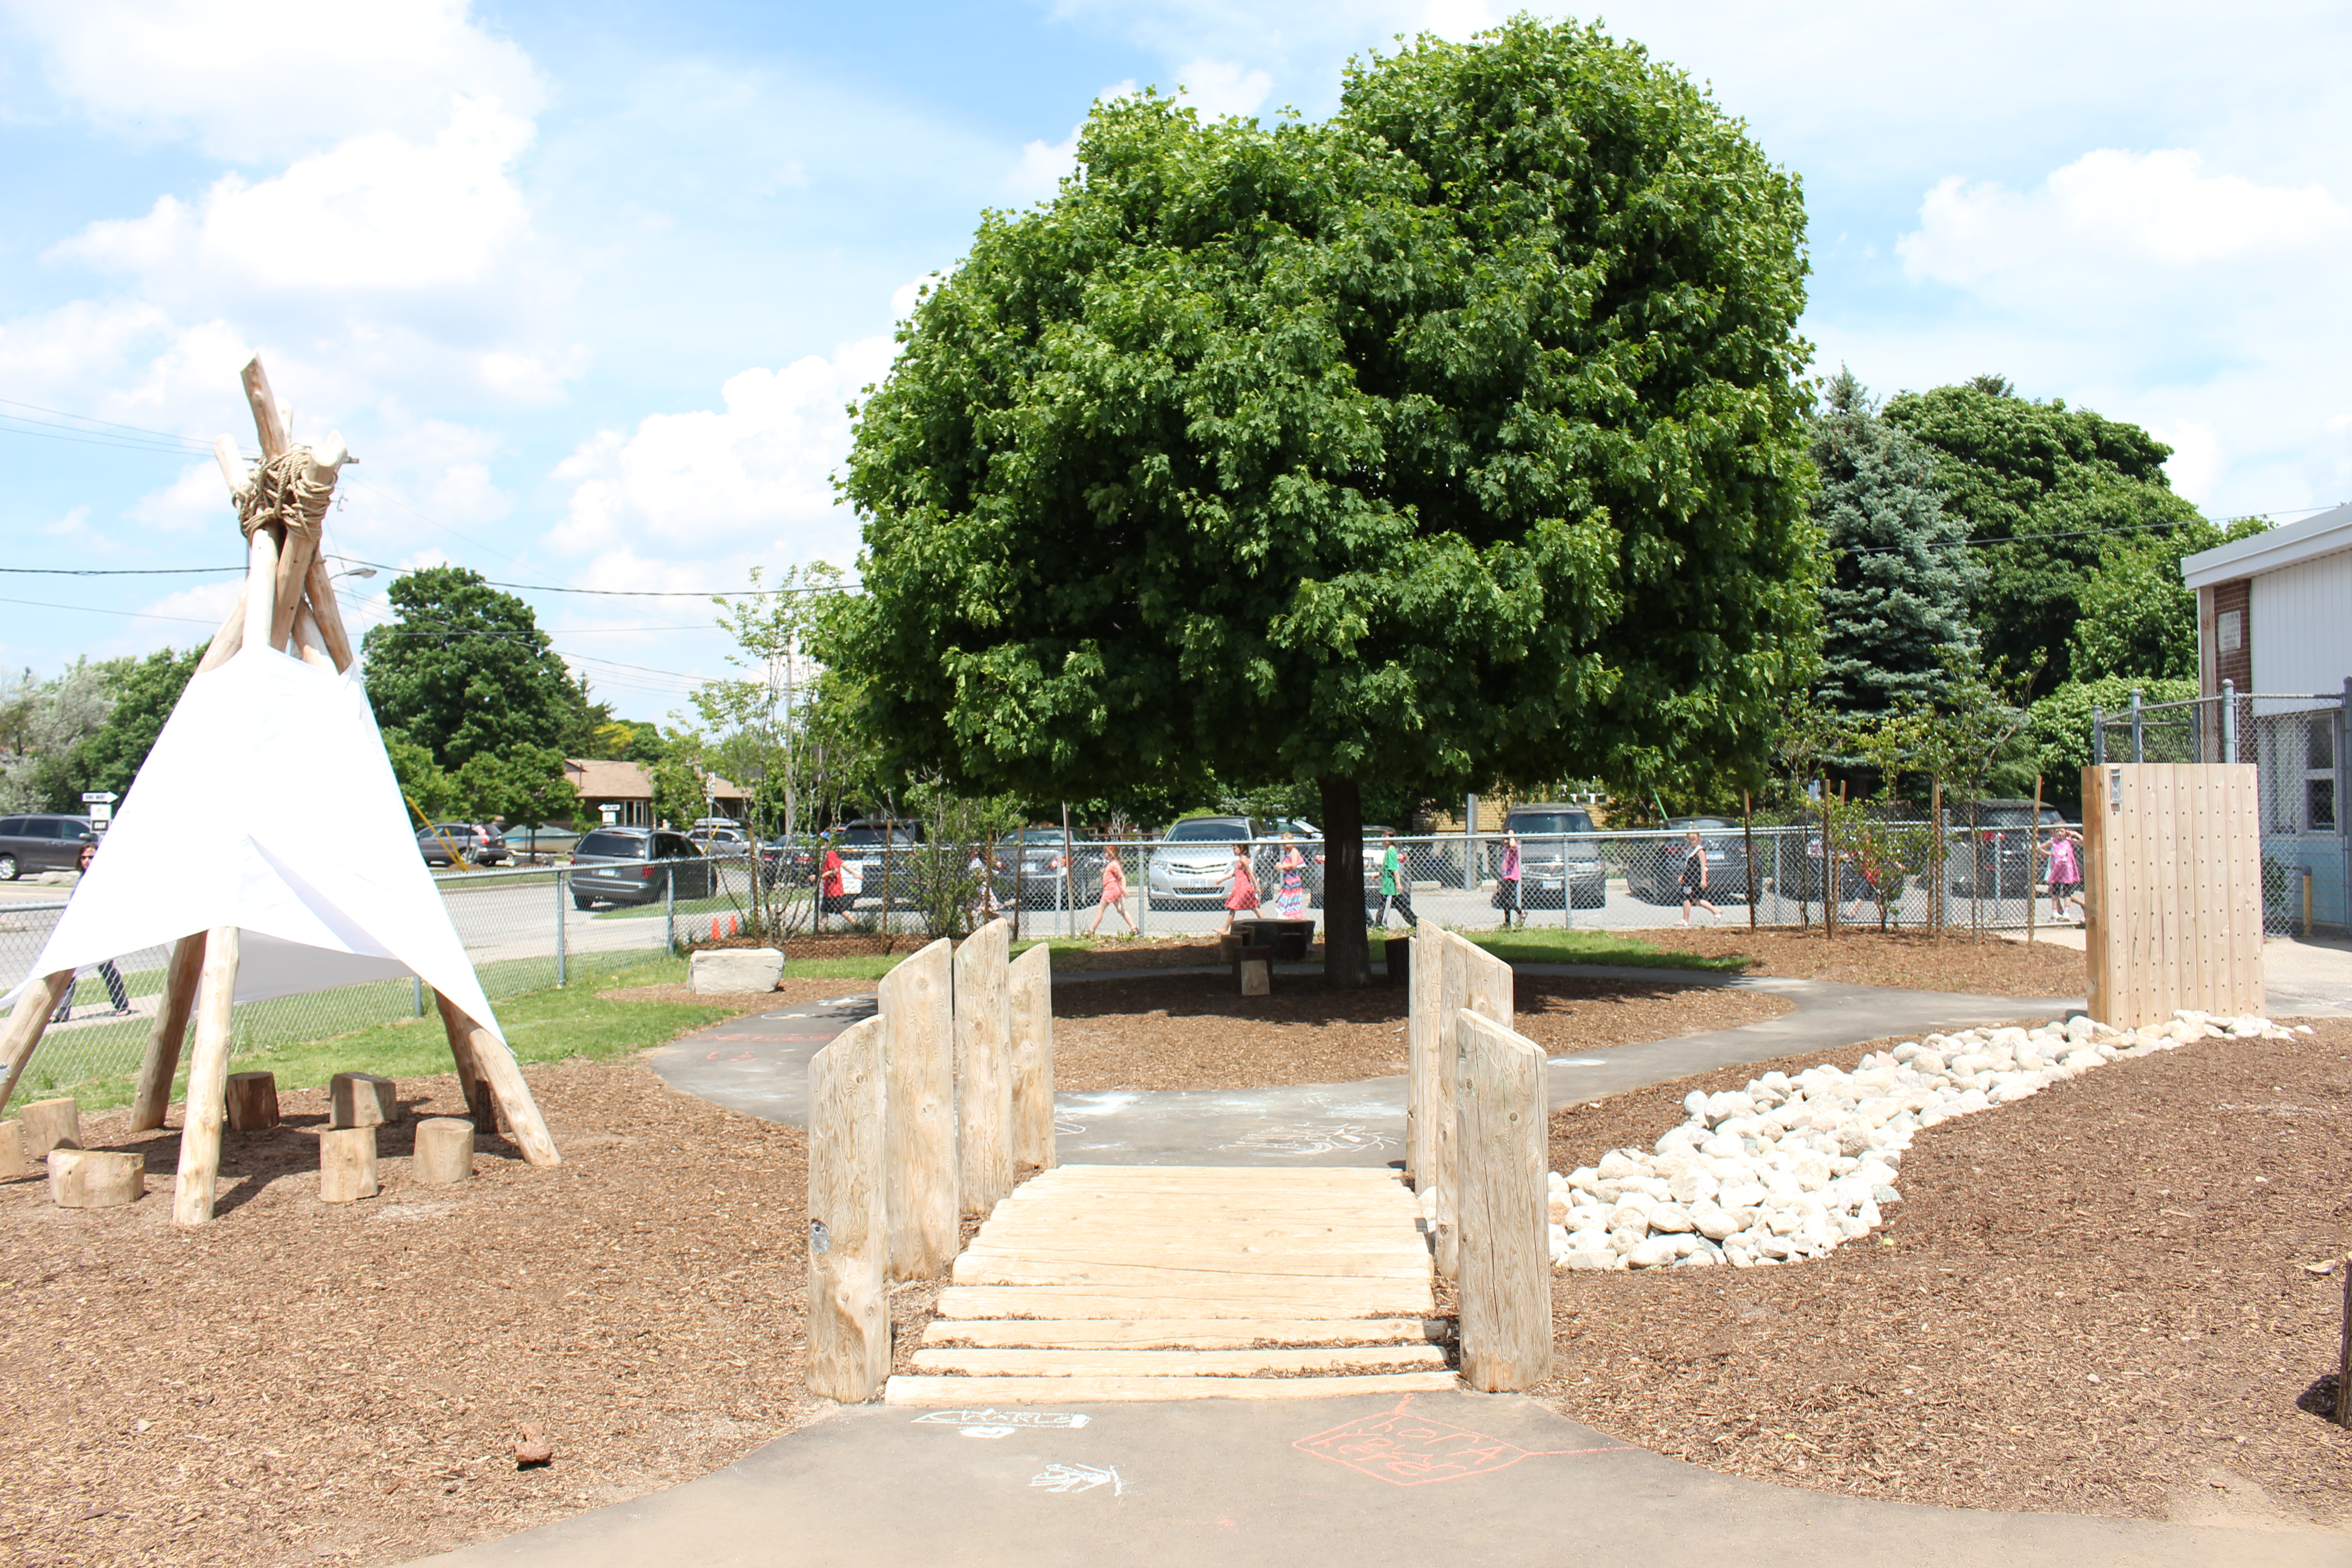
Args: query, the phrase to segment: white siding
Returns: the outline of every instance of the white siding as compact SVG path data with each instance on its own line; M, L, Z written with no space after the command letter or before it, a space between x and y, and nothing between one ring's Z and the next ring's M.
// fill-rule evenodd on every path
M2252 673L2255 691L2269 694L2309 694L2340 692L2347 677L2352 677L2352 551L2320 557L2252 577L2251 587Z

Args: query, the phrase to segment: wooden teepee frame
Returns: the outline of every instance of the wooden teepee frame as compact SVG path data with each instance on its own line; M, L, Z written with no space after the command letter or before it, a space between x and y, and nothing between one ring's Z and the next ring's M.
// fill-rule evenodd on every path
M248 537L248 572L244 590L199 663L198 673L215 668L248 644L261 644L339 673L350 668L354 655L320 549L320 521L347 454L338 436L318 449L291 443L289 411L276 402L257 356L241 374L263 450L261 468L247 471L228 436L220 437L214 449ZM181 1225L205 1224L214 1217L240 939L238 927L223 926L179 938L172 952L164 992L142 1060L131 1110L132 1131L162 1128L192 1011L195 1025L173 1218ZM470 1112L479 1131L494 1131L499 1111L529 1163L552 1166L561 1157L515 1058L505 1043L436 990L436 997ZM75 973L69 970L49 974L22 996L0 1036L0 1109L4 1109Z

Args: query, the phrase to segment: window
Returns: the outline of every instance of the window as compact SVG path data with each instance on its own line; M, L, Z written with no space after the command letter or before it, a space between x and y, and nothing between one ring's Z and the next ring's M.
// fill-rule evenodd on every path
M1250 836L1244 827L1234 822L1211 819L1196 819L1175 825L1166 837L1169 842L1196 842L1243 841Z
M646 840L639 836L603 832L593 832L580 841L575 853L581 856L639 858L644 858Z
M1579 812L1516 813L1507 817L1507 828L1524 837L1550 837L1572 834L1589 834L1594 830L1589 814Z
M2314 777L2306 780L2307 825L2313 831L2333 831L2336 826L2335 811L2335 779Z
M26 820L21 817L0 818L0 837L20 837L25 835Z

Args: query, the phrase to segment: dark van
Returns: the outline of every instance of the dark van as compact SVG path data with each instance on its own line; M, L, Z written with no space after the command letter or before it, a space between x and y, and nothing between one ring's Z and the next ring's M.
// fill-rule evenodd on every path
M27 873L77 869L81 847L97 841L98 836L89 818L60 815L37 814L0 817L0 881L12 881Z

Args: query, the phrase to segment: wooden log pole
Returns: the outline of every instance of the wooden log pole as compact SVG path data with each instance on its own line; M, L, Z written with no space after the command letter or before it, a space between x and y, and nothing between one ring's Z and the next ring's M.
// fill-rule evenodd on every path
M244 600L245 616L242 637L244 646L270 647L269 636L276 611L275 583L279 549L273 526L256 527L248 541L248 572Z
M194 1226L208 1223L213 1217L216 1194L227 1061L232 1042L233 1009L241 941L239 928L224 924L207 932L198 989L194 1039L184 1118L173 1215L175 1225Z
M340 673L340 668L324 647L323 638L310 606L306 599L300 606L295 619L293 650L304 662L331 674Z
M341 611L331 575L322 555L313 555L307 576L307 604L317 623L324 648L339 671L348 669L353 661L353 649Z
M1012 962L1007 980L1011 1038L1013 1161L1018 1169L1048 1170L1056 1167L1051 959L1049 946L1040 942Z
M23 1107L18 1116L23 1131L25 1155L29 1159L39 1159L58 1149L79 1149L82 1143L78 1100L67 1096L33 1102Z
M470 1120L437 1117L419 1121L415 1131L412 1168L416 1180L425 1184L446 1185L464 1181L473 1174L475 1125Z
M317 558L321 543L320 531L288 528L276 565L272 647L283 647L294 631L297 616L305 600L310 567ZM310 482L332 487L348 455L341 437L337 435L310 454L305 477Z
M320 1134L320 1200L329 1203L350 1203L375 1196L381 1191L377 1165L376 1129L375 1125L332 1129Z
M1549 1377L1553 1354L1546 1180L1548 1122L1545 1055L1538 1046L1479 1013L1465 1008L1456 1017L1461 1063L1457 1090L1458 1147L1461 1190L1460 1291L1460 1373L1467 1385L1489 1393L1531 1388Z
M511 1136L531 1165L550 1166L561 1163L561 1155L512 1052L499 1037L459 1011L468 1025L467 1038L476 1065L488 1082ZM436 1001L446 1007L452 1005L436 991Z
M265 461L277 458L288 449L290 440L284 407L276 398L257 354L243 368L239 378L252 413Z
M878 1006L883 1026L886 1088L886 1198L889 1232L889 1272L894 1281L945 1277L960 1244L954 1035L952 942L937 940L893 968L879 984Z
M1416 1192L1427 1191L1436 1178L1436 1121L1433 1108L1441 1098L1433 1079L1440 1067L1442 968L1445 932L1436 923L1423 916L1411 935L1408 991L1407 1173Z
M273 1130L280 1125L280 1115L274 1074L265 1070L230 1074L226 1080L226 1107L227 1125L231 1131L246 1132Z
M135 1202L145 1194L145 1160L141 1152L60 1150L50 1155L47 1175L50 1201L60 1207L92 1208L117 1206Z
M845 1032L810 1060L808 1167L809 1246L807 1325L809 1388L817 1394L846 1403L871 1398L888 1376L891 1356L887 1277L890 1249L888 1212L885 1197L887 1073L883 1057L884 1027L879 1019L866 1019Z
M1014 1185L1012 1142L1012 1079L1009 1068L1009 1011L1006 979L1011 925L1001 919L988 922L963 942L955 952L954 1017L961 1201L964 1215L985 1218Z
M0 1110L5 1110L45 1031L50 1016L74 984L74 971L65 970L51 973L31 986L21 996L10 1015L5 1032L0 1032Z
M131 1109L131 1130L137 1132L163 1127L194 1003L205 947L205 933L198 931L177 939L166 972L165 984L145 1048Z
M450 1048L469 1118L479 1131L495 1134L499 1130L495 1096L475 1054L472 1042L474 1023L462 1010L436 990L435 998Z
M1435 1195L1429 1227L1436 1270L1442 1279L1458 1278L1458 1121L1455 1103L1458 1076L1458 1034L1454 1019L1469 1000L1468 942L1450 931L1443 935L1437 990L1440 1001L1435 1068L1431 1077L1432 1099L1428 1107L1433 1122L1432 1184Z

